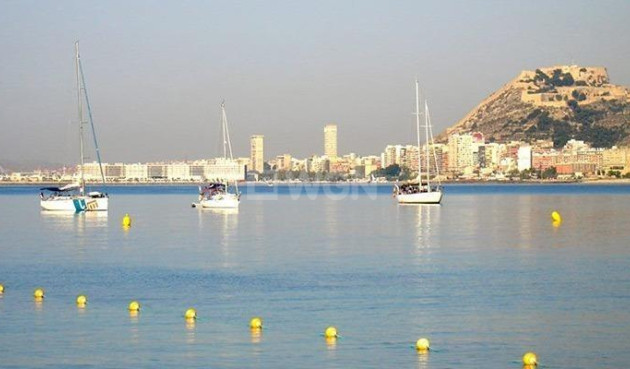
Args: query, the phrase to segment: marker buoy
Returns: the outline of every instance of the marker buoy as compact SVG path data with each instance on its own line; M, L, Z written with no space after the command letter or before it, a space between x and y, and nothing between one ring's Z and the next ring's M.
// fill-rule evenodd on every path
M562 221L562 217L561 216L557 211L553 211L551 214L552 221L555 222L560 222Z
M126 213L121 222L122 226L126 228L131 226L131 219L128 213Z
M416 350L421 351L428 351L430 348L430 343L428 339L424 338L421 338L417 340L416 345Z
M250 328L253 329L262 329L263 325L262 318L258 317L255 317L250 320Z
M195 320L197 317L196 311L194 308L190 308L188 309L187 309L184 315L185 319L188 320Z
M536 354L532 352L528 352L524 354L522 360L524 365L534 365L534 366L538 364Z
M335 338L338 336L337 331L337 330L334 326L331 326L327 327L324 333L324 336L327 338Z
M39 299L43 299L45 295L44 289L42 288L38 288L36 289L35 289L33 294L34 298Z
M85 307L85 306L87 303L87 297L84 295L78 295L76 299L76 303L78 307Z
M4 285L2 284L0 284L0 294L1 296L4 292Z
M137 312L140 310L140 306L139 302L135 301L133 301L129 303L128 310L131 312Z

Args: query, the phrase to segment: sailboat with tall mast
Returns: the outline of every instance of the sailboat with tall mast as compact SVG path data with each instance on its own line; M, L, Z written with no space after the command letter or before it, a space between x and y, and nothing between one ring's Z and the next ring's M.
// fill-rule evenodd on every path
M417 180L394 185L394 194L399 204L440 204L443 196L441 184L439 180L439 169L437 163L437 158L434 147L432 130L430 122L428 104L425 99L424 106L425 151L424 149L426 177L422 176L422 159L420 141L420 114L419 84L417 80L415 82L416 104L416 109L415 113L416 119L417 140L418 154L418 175ZM435 166L435 177L436 183L431 183L431 158ZM430 155L430 145L433 149L433 156Z
M191 204L194 207L208 208L215 209L238 209L240 201L240 194L237 181L230 181L227 179L222 179L199 187L199 202ZM233 162L233 158L231 142L229 132L228 124L224 101L221 102L221 125L223 145L223 156L221 160Z
M81 212L86 211L108 211L108 194L96 191L86 191L86 185L84 172L85 162L85 153L84 130L89 121L90 129L94 143L103 186L106 183L93 121L90 104L85 83L85 79L79 53L79 41L75 43L75 60L77 95L77 111L79 123L79 138L80 153L79 182L59 187L47 187L41 188L40 197L40 206L42 210L49 211ZM86 122L84 114L84 102L88 113ZM46 191L47 195L42 192Z

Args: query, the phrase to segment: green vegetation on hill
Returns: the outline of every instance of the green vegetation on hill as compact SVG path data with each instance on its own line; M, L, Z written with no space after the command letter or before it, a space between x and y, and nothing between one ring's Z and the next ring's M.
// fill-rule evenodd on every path
M562 73L562 69L554 69L552 76L547 75L546 73L539 69L536 69L535 74L533 81L540 88L537 90L527 91L531 94L551 92L555 92L557 87L563 87L572 86L576 84L576 83L571 73Z

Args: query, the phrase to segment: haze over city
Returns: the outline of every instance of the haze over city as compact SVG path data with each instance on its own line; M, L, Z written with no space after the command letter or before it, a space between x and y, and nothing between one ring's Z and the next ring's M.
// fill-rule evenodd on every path
M207 158L221 153L219 134L220 102L225 99L235 156L249 156L249 137L255 134L265 135L265 157L286 153L299 157L323 153L323 126L334 121L338 126L339 153L379 154L386 144L415 142L413 78L419 78L424 96L428 98L436 134L457 122L486 96L516 76L520 70L562 64L606 66L613 83L630 86L629 3L624 1L489 2L339 1L297 2L281 1L96 2L64 1L46 2L24 1L0 3L0 164L30 162L76 164L78 152L74 61L74 40L81 41L81 56L104 162Z

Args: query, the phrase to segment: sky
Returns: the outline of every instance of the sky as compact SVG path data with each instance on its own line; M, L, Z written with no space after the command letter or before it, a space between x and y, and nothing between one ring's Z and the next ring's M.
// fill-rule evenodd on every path
M265 135L265 159L288 152L297 158L323 153L323 128L326 123L337 123L339 153L378 154L389 144L411 144L415 143L414 80L419 79L423 97L428 100L435 135L457 122L488 95L517 76L521 70L564 64L607 67L612 83L630 86L630 1L420 1L330 0L314 1L139 1L26 1L0 0L0 166L8 167L17 163L49 163L76 164L79 160L74 53L74 41L80 40L81 57L103 162L138 162L208 158L220 155L220 103L224 99L235 156L248 157L250 135Z

